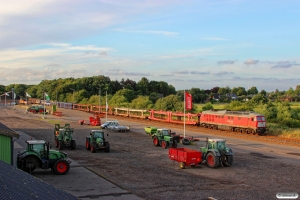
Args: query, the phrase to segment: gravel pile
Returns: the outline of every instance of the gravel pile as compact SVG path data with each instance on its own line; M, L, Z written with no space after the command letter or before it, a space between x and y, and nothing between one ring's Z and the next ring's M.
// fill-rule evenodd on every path
M171 161L168 157L168 150L154 146L150 137L145 134L139 123L120 121L131 127L131 131L126 133L112 132L105 130L109 135L106 139L110 142L111 150L109 153L101 152L92 153L85 149L85 138L89 133L90 130L99 128L85 125L82 126L78 124L78 120L83 119L87 119L91 114L79 111L66 110L62 110L63 114L62 118L53 116L46 116L46 120L42 120L40 115L29 113L24 115L24 109L20 108L16 108L16 110L8 109L9 116L2 112L0 115L0 121L14 130L24 132L37 139L41 139L49 141L54 149L54 142L53 129L55 123L65 124L69 122L74 129L74 136L77 146L76 150L63 149L72 159L101 176L109 180L119 186L145 199L204 199L211 197L218 199L276 199L276 193L281 192L296 192L300 193L300 173L299 166L278 162L275 157L269 157L258 154L251 154L235 153L233 166L229 167L222 167L215 169L210 169L204 163L193 168L180 169L178 162ZM197 144L188 146L187 148L197 149L200 147ZM177 147L187 147L181 144ZM82 181L86 183L87 179Z

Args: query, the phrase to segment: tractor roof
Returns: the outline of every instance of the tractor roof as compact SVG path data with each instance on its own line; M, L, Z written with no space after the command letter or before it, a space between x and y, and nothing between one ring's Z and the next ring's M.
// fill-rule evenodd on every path
M226 140L222 139L209 139L210 142L226 142Z
M91 130L91 132L103 132L104 134L104 131L100 130Z
M43 140L30 140L25 142L29 143L27 144L43 144L47 143Z

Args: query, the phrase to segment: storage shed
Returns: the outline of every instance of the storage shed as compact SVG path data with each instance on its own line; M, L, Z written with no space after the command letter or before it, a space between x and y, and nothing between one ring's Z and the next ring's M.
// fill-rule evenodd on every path
M1 160L9 164L13 165L13 160L14 142L14 137L15 139L19 138L19 134L14 131L0 122L0 160Z

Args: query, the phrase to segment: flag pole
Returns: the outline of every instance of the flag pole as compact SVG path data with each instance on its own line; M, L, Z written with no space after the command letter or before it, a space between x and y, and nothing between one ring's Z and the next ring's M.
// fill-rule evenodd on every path
M43 119L45 119L45 91L44 93L44 104L43 115Z
M107 97L107 90L106 93L106 123L107 121L107 114L108 110Z
M185 137L185 112L186 102L186 98L185 95L186 97L185 91L184 89L184 139Z
M25 94L26 102L25 100L26 105L25 110L26 108L25 113L28 113L27 109L28 109L27 105L28 107L27 96L27 92L25 90Z

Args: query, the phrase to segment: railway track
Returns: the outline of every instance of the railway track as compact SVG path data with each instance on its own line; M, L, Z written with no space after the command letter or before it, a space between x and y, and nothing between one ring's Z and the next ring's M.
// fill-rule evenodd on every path
M201 127L186 125L186 130L195 131L195 132L204 133L212 135L225 136L235 138L250 140L254 141L271 143L276 144L291 146L295 146L300 147L300 139L287 138L276 136L267 136L269 135L261 136L255 135L237 132L228 131L212 129L205 128ZM149 126L151 123L151 126L164 127L166 127L170 129L175 128L179 129L183 129L183 125L181 124L173 124L164 122L152 121L146 119L142 119L113 115L113 118L136 122L141 123L146 125L144 126Z

